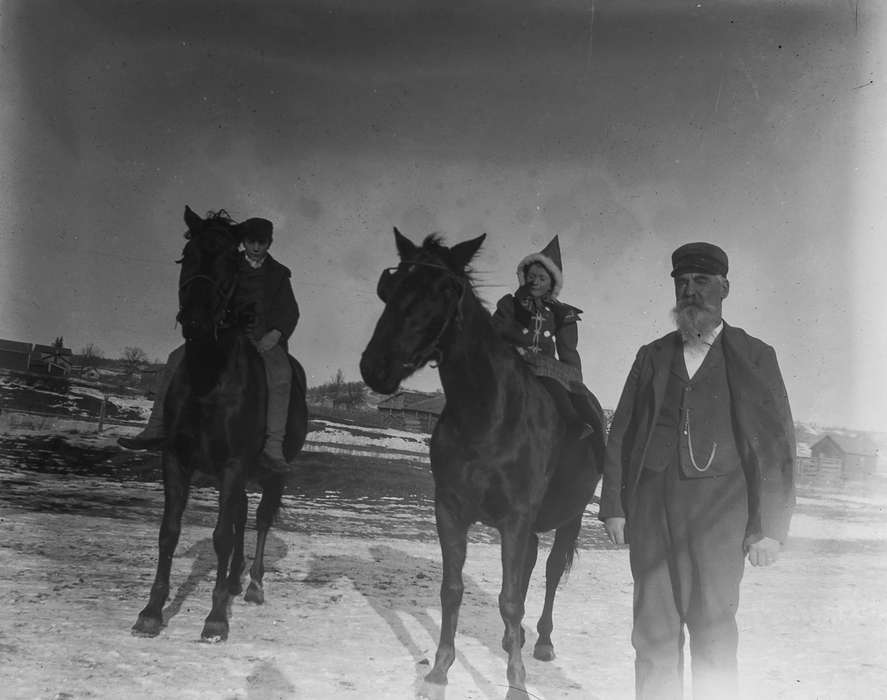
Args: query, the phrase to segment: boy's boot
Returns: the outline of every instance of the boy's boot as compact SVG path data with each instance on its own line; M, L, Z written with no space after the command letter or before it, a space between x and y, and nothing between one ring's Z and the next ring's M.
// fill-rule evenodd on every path
M122 447L132 450L140 450L153 449L162 446L166 438L164 423L164 406L165 398L173 377L185 354L184 345L174 349L169 356L166 364L158 374L154 389L154 399L146 427L139 433L133 436L126 436L118 438L117 443Z
M122 447L132 450L140 450L153 449L162 445L165 440L165 433L163 421L163 403L166 395L156 394L146 427L138 434L131 436L125 436L118 438L117 443Z

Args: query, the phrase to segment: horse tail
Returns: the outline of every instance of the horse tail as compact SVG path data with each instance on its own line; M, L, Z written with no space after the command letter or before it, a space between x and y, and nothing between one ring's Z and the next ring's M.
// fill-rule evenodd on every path
M565 559L564 574L567 575L570 573L574 560L578 555L578 546L575 542L572 547L568 548L568 550L565 555Z
M553 552L556 552L563 562L563 570L564 574L568 574L572 567L574 561L578 554L578 538L581 527L582 519L582 512L562 526L556 529L554 541L552 547Z

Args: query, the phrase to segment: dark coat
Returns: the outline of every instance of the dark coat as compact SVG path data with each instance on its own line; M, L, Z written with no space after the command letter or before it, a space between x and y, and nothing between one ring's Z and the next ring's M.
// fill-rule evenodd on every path
M290 281L291 271L268 254L262 266L262 301L261 328L254 328L250 330L256 337L260 337L272 329L278 330L281 334L279 344L286 348L288 340L295 328L300 317L300 311Z
M277 261L269 254L265 264L269 266L266 274L265 295L265 319L268 330L277 329L281 334L281 342L285 345L295 328L300 317L300 312L291 284L291 270Z
M559 360L576 369L581 377L581 360L577 349L578 341L578 321L581 310L559 301L549 301L542 304L542 327L536 351L549 357L555 357L555 351ZM517 295L507 294L498 301L493 317L493 324L499 334L509 342L520 347L530 348L533 344L531 313L523 300L525 296L519 289Z
M781 541L785 540L795 500L794 481L795 440L793 422L786 392L773 348L740 329L724 324L721 337L730 395L734 434L748 485L749 515L746 530L746 544L768 537ZM675 331L640 348L630 371L612 422L608 436L599 519L627 517L626 537L630 537L631 514L635 503L635 490L646 459L647 449L663 399L673 356L682 346Z

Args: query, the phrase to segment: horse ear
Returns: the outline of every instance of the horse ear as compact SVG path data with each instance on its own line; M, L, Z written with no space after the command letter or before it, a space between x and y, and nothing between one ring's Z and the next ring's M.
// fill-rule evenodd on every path
M397 227L394 227L394 232L396 244L399 256L403 260L414 256L417 249L417 247L398 230Z
M486 235L485 233L478 237L458 244L451 248L449 254L449 261L452 267L463 271L477 253L485 239Z
M194 212L188 205L186 205L184 215L184 220L189 229L193 229L198 226L202 223L201 217Z

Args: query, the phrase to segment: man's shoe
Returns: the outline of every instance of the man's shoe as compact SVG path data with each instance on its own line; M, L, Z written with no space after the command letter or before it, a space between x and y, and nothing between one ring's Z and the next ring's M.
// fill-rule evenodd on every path
M161 435L145 435L144 432L130 437L123 436L117 439L117 444L126 449L133 450L149 450L156 449L162 446L165 441L165 437Z

